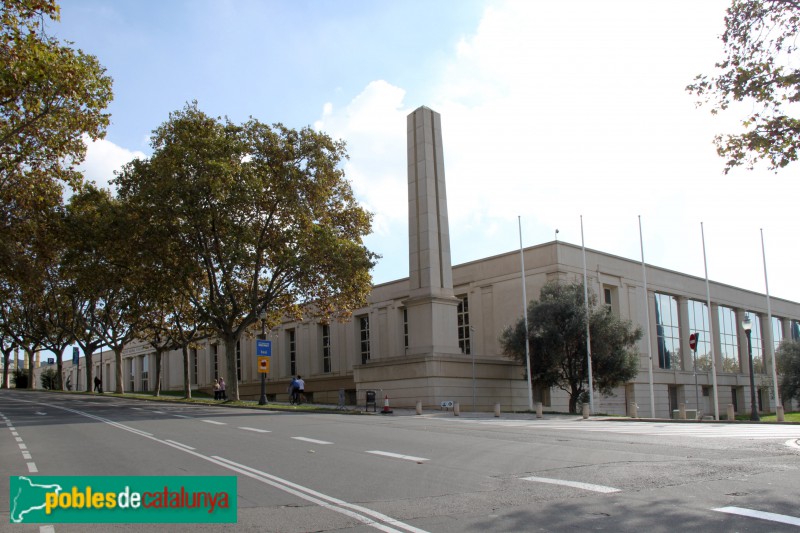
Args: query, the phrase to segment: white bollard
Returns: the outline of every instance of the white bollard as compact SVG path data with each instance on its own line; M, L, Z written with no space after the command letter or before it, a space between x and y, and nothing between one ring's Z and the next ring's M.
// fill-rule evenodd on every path
M536 405L536 418L543 418L542 404L541 402L537 402Z
M422 403L421 401L417 401L416 404L416 413L417 415L421 415L422 413Z
M727 420L730 421L734 421L735 419L735 415L734 408L733 404L728 404L727 407Z
M454 417L455 416L460 416L460 404L457 402L455 402L453 408Z
M783 422L785 421L784 412L784 406L780 405L776 407L776 421L779 422Z
M500 403L496 403L494 407L494 416L496 417L500 417Z
M590 408L588 404L583 404L582 409L582 415L583 419L588 419L590 414Z

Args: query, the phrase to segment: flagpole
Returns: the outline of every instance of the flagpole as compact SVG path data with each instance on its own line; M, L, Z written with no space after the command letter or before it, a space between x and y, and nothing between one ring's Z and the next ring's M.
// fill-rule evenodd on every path
M646 338L649 361L648 367L651 411L651 418L655 418L655 404L653 378L653 363L650 320L649 309L649 299L647 289L646 267L644 258L643 243L641 217L639 214L640 249L641 249L643 279L644 287L644 296L646 315Z
M781 405L779 400L780 396L779 394L774 345L774 330L772 322L771 305L768 282L763 229L760 229L761 237L763 263L767 303L769 336L771 341L768 345L767 355L771 358L771 363L774 388L774 396L776 412L776 416L778 416L778 407Z
M521 273L522 289L522 301L525 332L525 348L527 372L527 382L529 406L529 410L533 412L533 401L531 377L531 362L529 348L528 319L527 312L527 299L526 292L525 271L523 247L522 243L521 220L521 216L518 216L520 247Z
M593 388L592 365L591 346L590 327L590 313L588 297L587 269L582 215L580 216L581 226L581 235L583 258L583 269L584 295L586 314L586 330L587 338L586 342L588 371L588 383L590 403L590 412L594 414L594 403Z
M714 415L714 420L719 420L718 389L716 371L716 359L714 345L713 322L708 273L703 222L701 222L701 233L703 249L704 264L707 298L707 305L709 316L709 334L711 351L712 373L713 393Z

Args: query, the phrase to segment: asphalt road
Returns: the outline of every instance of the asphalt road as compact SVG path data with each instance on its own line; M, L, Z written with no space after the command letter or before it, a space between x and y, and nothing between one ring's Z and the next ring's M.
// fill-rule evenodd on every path
M440 413L355 416L342 414L290 413L141 401L132 399L1 390L0 395L0 476L36 475L236 475L238 479L238 524L175 525L91 524L9 524L9 483L0 484L0 531L53 533L109 531L264 531L287 532L330 531L472 532L485 531L628 531L779 532L800 530L800 426L587 421L574 417L518 417Z

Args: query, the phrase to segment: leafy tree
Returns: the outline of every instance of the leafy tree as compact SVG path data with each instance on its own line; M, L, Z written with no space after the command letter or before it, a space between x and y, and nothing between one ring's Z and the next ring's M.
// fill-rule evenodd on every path
M530 301L528 309L528 339L531 358L531 375L532 385L546 388L557 387L569 394L569 413L577 413L578 403L582 403L588 391L588 368L586 346L586 313L583 284L550 282L541 289L539 301ZM639 357L635 345L642 335L641 329L613 314L608 306L596 307L596 295L590 293L589 304L593 386L601 394L610 395L616 387L635 377L638 371ZM501 334L500 341L503 353L520 361L525 362L525 328L524 319L520 319L517 323L506 328Z
M60 380L56 369L51 367L46 367L40 374L40 381L43 388L47 390L56 390L59 386Z
M795 0L733 0L725 15L724 58L715 65L716 71L712 76L700 75L686 89L698 96L701 104L711 104L713 113L728 109L732 102L751 102L750 113L741 121L745 133L718 135L715 139L719 156L726 158L725 173L740 164L752 169L756 161L767 160L771 169L776 170L786 166L797 159L800 142L800 120L797 116L797 103L800 99L800 71L797 67L798 33L800 29L800 4Z
M12 383L16 388L23 389L28 388L29 378L29 374L25 372L25 370L20 368L16 368L13 374L11 379Z
M800 400L800 341L794 340L785 340L780 344L776 354L776 360L778 371L781 375L780 393L782 401L786 402L792 399Z
M229 392L233 400L239 399L235 347L242 334L257 321L262 310L267 312L273 322L286 313L323 316L345 313L363 303L371 287L370 271L375 257L361 242L370 229L371 216L357 204L339 163L346 157L344 144L309 128L294 130L279 124L271 126L252 119L241 125L210 117L199 110L195 102L170 115L170 119L155 131L152 140L153 156L147 160L134 160L115 179L120 194L138 218L168 243L169 252L163 273L172 280L183 278L189 281L176 286L197 310L199 321L224 342ZM188 270L189 276L175 275Z
M83 179L75 167L83 161L86 149L84 138L97 139L102 137L109 122L109 115L103 111L112 99L112 81L95 57L62 43L46 33L45 22L59 20L59 8L55 0L3 0L0 16L0 265L35 236L36 214L61 203L62 183L77 187Z

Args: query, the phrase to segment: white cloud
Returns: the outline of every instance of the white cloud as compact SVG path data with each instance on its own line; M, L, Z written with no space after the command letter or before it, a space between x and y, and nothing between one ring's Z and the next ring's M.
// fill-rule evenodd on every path
M144 153L139 151L132 151L117 145L105 139L92 141L87 136L84 140L87 147L86 159L80 167L86 179L94 182L99 186L105 188L111 188L110 181L114 176L114 172L120 170L123 165L136 158L142 158L146 157Z

